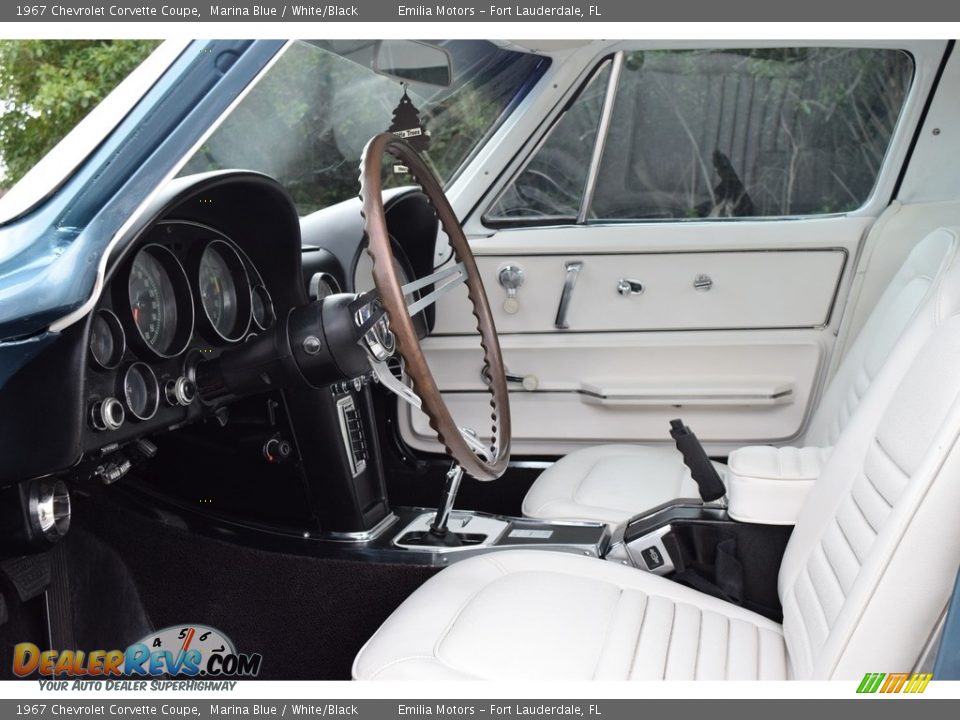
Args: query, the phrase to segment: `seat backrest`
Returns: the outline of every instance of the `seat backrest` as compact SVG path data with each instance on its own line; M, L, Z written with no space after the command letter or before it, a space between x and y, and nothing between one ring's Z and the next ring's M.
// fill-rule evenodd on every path
M883 365L896 342L932 290L938 276L956 250L956 238L944 228L931 233L916 245L883 293L828 385L812 417L802 443L808 446L829 447L835 444Z
M902 672L912 669L948 601L960 558L960 523L955 522L960 498L960 264L955 252L891 352L843 432L800 514L781 566L778 588L784 611L783 625L792 674L799 679L858 679L867 671ZM956 243L957 231L945 231Z

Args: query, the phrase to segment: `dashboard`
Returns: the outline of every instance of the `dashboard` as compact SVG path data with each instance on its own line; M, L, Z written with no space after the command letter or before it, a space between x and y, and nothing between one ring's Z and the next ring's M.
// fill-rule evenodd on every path
M90 428L101 433L117 433L128 423L138 425L158 417L164 427L189 418L184 409L197 402L196 369L199 362L214 357L218 350L247 341L272 328L277 319L272 296L257 268L236 241L214 227L196 221L161 220L140 238L134 253L114 275L91 319L88 343L89 374L87 388Z
M0 453L7 459L0 467L0 484L92 464L128 443L206 419L225 422L232 396L204 402L196 394L195 367L272 328L290 310L309 301L302 274L300 222L291 198L281 186L264 174L242 171L221 171L175 179L157 193L108 248L102 278L87 312L61 332L54 343L28 363L0 392ZM317 259L332 278L343 274L329 253L318 253Z
M268 176L246 171L222 171L175 179L161 190L108 249L102 277L88 309L0 390L0 485L57 473L101 488L129 475L136 487L196 504L215 502L218 514L275 526L348 531L377 524L388 510L372 390L363 378L324 387L265 385L241 395L202 392L206 361L240 357L285 327L296 310L332 294L364 292L371 282L359 201L351 200L300 218L287 191ZM437 222L431 207L415 188L386 190L385 210L400 276L407 280L432 273ZM431 308L417 317L418 334L426 336L433 318Z

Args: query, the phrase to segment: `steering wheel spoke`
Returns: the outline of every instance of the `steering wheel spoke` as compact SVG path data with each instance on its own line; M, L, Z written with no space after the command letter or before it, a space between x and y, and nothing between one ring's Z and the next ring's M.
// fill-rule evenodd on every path
M376 378L382 385L413 407L419 410L423 407L421 400L417 394L392 373L386 362L376 359L373 354L368 352L370 364Z
M467 272L463 261L401 286L404 298L413 297L417 298L412 302L408 302L407 311L411 317L438 301L445 294L456 287L465 283L467 279ZM435 289L424 295L418 297L414 293L433 284Z
M464 440L473 452L484 461L489 462L494 459L494 453L491 452L491 448L482 442L475 431L469 428L460 427L459 431Z

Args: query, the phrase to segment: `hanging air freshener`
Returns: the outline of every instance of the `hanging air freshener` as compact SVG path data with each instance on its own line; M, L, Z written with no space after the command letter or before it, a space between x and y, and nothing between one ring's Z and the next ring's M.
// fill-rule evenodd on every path
M404 92L397 107L393 112L393 121L388 131L407 141L416 151L422 153L428 149L430 142L429 133L421 121L419 112L410 99L404 83ZM393 170L394 174L406 174L410 171L403 165L395 164Z

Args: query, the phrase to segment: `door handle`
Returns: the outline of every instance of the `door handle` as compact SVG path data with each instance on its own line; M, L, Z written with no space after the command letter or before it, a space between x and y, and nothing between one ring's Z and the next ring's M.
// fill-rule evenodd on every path
M568 329L569 325L567 317L569 306L574 288L583 265L583 261L569 261L565 263L566 272L563 287L555 321L555 327L558 329Z
M539 378L534 374L521 375L505 370L504 375L507 383L520 383L525 391L532 392L538 389L539 385ZM481 379L486 383L490 382L481 369Z

